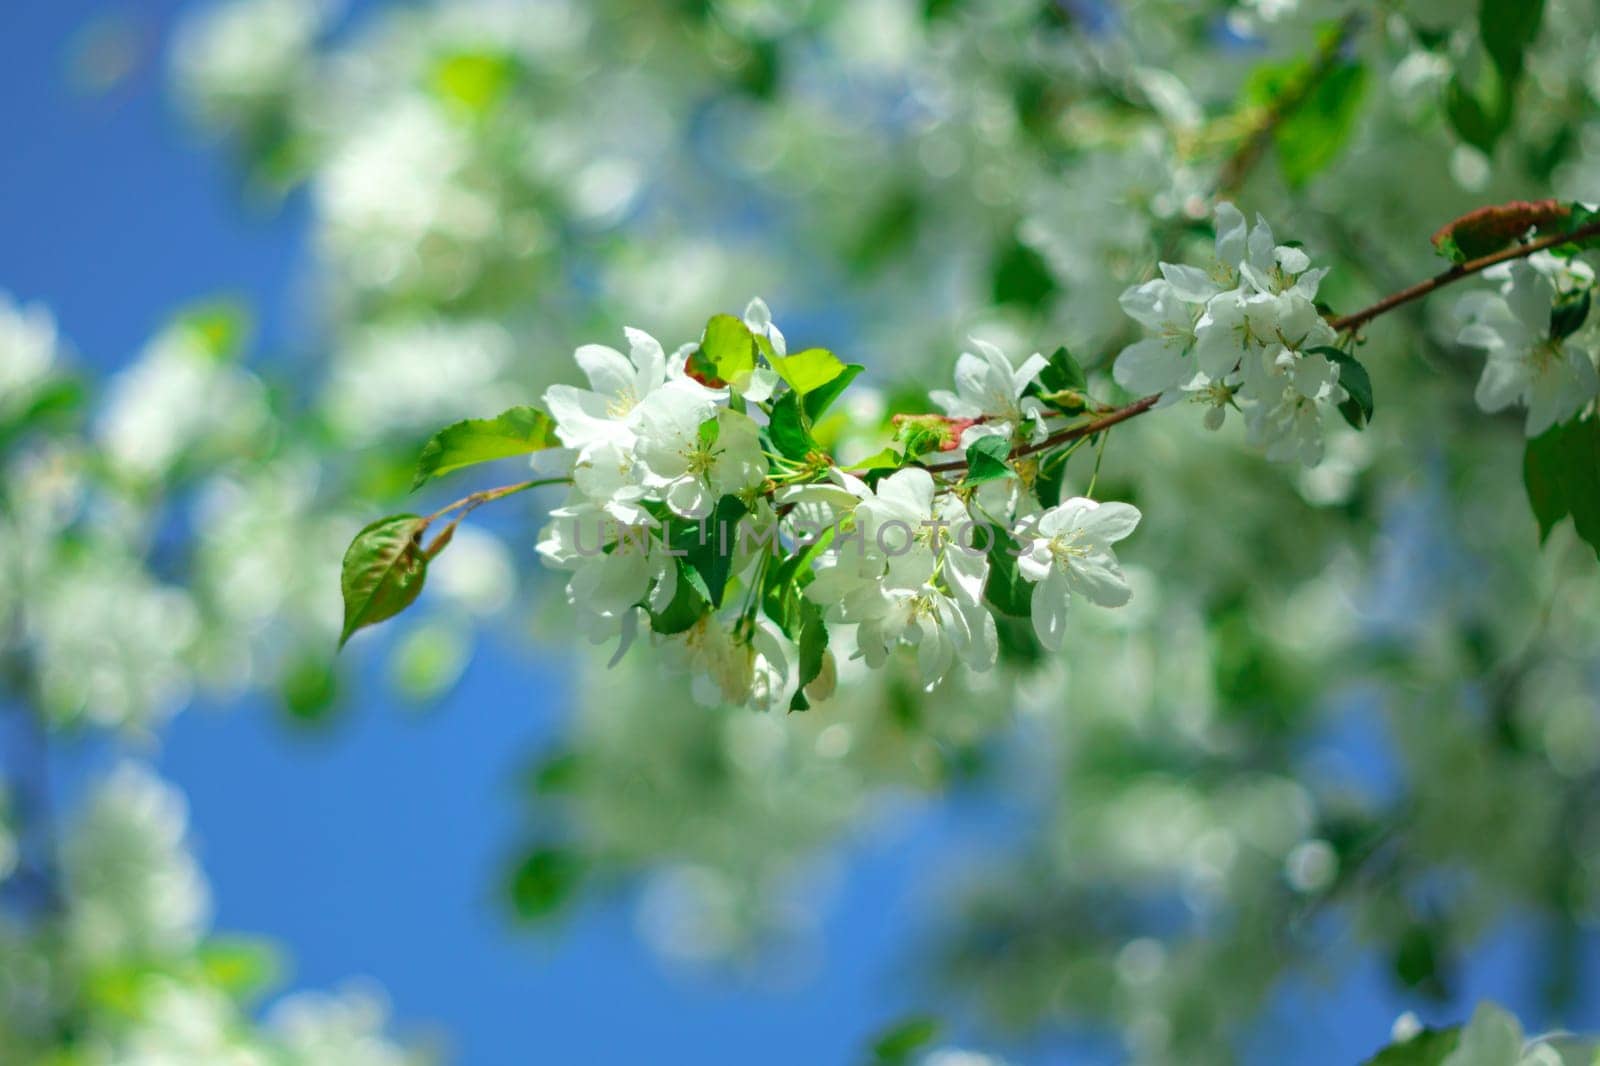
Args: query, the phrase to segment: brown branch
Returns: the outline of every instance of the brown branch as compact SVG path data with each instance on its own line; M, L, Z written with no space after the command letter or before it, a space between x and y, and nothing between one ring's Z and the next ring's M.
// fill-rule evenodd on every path
M1538 252L1570 242L1576 242L1600 236L1600 221L1594 221L1573 231L1541 238L1524 244L1514 245L1498 252L1459 264L1431 278L1394 293L1355 313L1329 320L1329 324L1341 332L1353 331L1386 312L1428 295L1444 286L1502 263L1526 257Z
M1010 458L1015 459L1048 450L1066 442L1093 435L1147 411L1156 405L1162 397L1158 394L1146 397L1112 411L1093 420L1060 430L1035 443L1020 446L1011 452ZM934 473L967 468L967 462L964 458L943 463L922 465L924 469Z

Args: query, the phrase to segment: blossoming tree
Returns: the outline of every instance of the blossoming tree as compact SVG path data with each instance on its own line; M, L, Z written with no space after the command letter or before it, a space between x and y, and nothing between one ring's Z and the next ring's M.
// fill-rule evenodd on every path
M1402 994L1466 1021L1459 973L1508 915L1534 915L1540 1010L1554 1021L1582 1015L1582 933L1595 925L1600 725L1593 713L1600 496L1593 260L1600 195L1600 13L1579 0L1188 0L641 4L442 0L345 18L322 0L227 0L200 8L176 40L173 79L197 121L227 143L256 192L304 190L316 248L321 340L304 366L244 365L237 315L210 305L184 314L92 402L64 380L42 311L0 316L7 694L52 738L75 727L150 734L198 688L267 687L297 720L320 720L354 697L350 661L376 659L417 699L441 699L464 669L476 634L530 615L547 638L600 646L573 661L579 704L564 740L534 759L527 840L510 841L506 895L531 922L621 878L643 886L646 935L667 955L709 963L806 935L800 872L857 828L883 795L986 789L1030 810L1024 839L988 842L981 868L951 891L927 954L952 999L1002 1027L1110 1029L1137 1062L1228 1063L1287 983L1327 966L1377 958ZM77 1061L123 1061L199 1016L267 1061L353 1061L288 1018L248 1028L200 909L102 922L95 854L136 836L195 896L175 799L138 771L117 772L60 865L40 846L25 774L8 772L18 869L0 884L25 904L37 884L67 886L63 908L19 910L6 935L69 976L59 998L0 995L0 1033L47 1062L73 1018ZM1384 1063L1580 1063L1591 1050L1484 1008L1458 1029L1398 1022ZM381 1015L360 997L315 1017L370 1049ZM871 1053L944 1062L928 1025L888 1031ZM1383 780L1353 765L1351 731L1380 736ZM160 981L128 977L156 942ZM178 554L158 538L185 516Z

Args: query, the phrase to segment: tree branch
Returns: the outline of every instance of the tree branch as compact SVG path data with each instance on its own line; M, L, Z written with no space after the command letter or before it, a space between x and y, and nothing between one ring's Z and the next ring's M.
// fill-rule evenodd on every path
M1426 296L1439 289L1501 263L1517 260L1566 243L1600 237L1600 219L1573 230L1512 246L1498 252L1459 264L1431 278L1398 291L1357 312L1329 320L1329 324L1342 333L1354 331L1383 314ZM1159 394L1147 396L1088 421L1056 432L1037 443L1021 445L1011 451L1010 456L1013 460L1050 449L1073 440L1095 434L1153 409L1161 398ZM962 470L968 466L965 457L947 462L922 465L924 469L934 473Z
M1504 249L1498 252L1459 264L1431 278L1401 290L1355 313L1329 320L1329 324L1341 332L1353 331L1382 314L1427 295L1448 284L1479 273L1493 266L1529 256L1537 252L1564 244L1600 236L1600 219L1570 232L1554 235Z

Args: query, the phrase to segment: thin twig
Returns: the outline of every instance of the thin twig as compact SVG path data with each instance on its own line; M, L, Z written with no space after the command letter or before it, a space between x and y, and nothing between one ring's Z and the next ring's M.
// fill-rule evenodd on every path
M1459 264L1431 278L1394 293L1355 313L1330 320L1329 324L1341 332L1353 331L1375 318L1393 309L1425 296L1444 286L1502 263L1526 257L1543 250L1600 236L1600 221L1594 221L1573 231L1541 238L1524 244L1514 245L1501 251Z

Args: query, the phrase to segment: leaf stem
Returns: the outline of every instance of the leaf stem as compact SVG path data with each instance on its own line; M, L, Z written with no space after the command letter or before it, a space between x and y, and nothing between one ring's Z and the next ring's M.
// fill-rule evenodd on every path
M419 545L422 533L435 521L454 511L460 511L439 533L423 551L427 559L432 560L448 546L461 522L477 507L530 489L557 484L570 484L573 479L558 477L532 480L473 493L427 516L417 530L416 534Z

